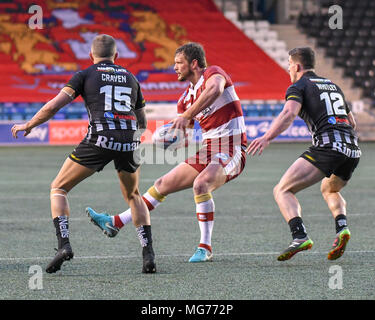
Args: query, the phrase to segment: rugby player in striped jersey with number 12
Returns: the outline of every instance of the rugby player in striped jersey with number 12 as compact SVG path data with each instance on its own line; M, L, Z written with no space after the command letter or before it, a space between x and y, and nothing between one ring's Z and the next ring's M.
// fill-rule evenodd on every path
M218 66L207 66L204 49L199 43L188 43L176 49L174 69L179 81L190 81L189 85L177 103L178 117L173 120L171 129L184 131L194 124L194 120L198 121L202 129L203 141L203 146L198 152L155 181L154 185L142 196L150 211L155 209L169 194L189 188L193 188L197 219L200 229L200 240L195 252L188 262L203 262L212 260L212 249L211 238L213 229L215 208L212 192L239 175L243 170L245 165L246 133L242 110L240 102L231 79L223 69ZM131 208L119 215L111 216L91 211L91 218L110 236L115 236L114 227L118 230L131 221Z
M306 151L290 166L274 189L274 197L284 218L289 225L293 239L289 246L278 257L279 262L290 259L298 252L312 248L313 241L309 238L301 216L301 208L295 194L300 191L321 181L321 192L335 220L336 237L332 246L328 253L328 260L334 260L342 256L350 237L346 214L346 203L340 192L343 187L347 184L359 162L361 151L358 145L358 139L354 130L356 125L354 117L345 100L344 95L340 88L328 79L319 76L314 73L315 57L313 50L307 47L293 49L289 53L289 71L292 84L286 91L286 102L282 111L275 119L267 132L262 136L252 141L247 149L247 153L253 155L257 153L261 154L271 141L289 127L298 114L305 121L312 135L312 146Z

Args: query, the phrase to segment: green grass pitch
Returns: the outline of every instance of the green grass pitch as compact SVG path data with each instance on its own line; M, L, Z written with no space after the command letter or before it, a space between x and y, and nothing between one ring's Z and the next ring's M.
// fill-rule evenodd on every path
M363 156L353 178L342 193L347 201L348 221L352 236L345 253L338 261L328 261L326 257L335 236L334 221L316 185L298 194L306 227L315 244L312 250L300 253L287 262L277 262L276 257L289 243L291 239L288 225L283 219L273 199L272 190L286 169L306 148L308 143L280 144L274 143L260 156L248 157L245 170L238 178L213 193L216 207L213 241L214 257L212 263L192 264L187 262L200 240L192 189L169 195L166 201L151 214L153 236L158 272L150 275L141 273L141 251L134 227L130 224L123 228L116 238L106 238L85 216L85 206L115 214L128 208L121 195L115 171L112 164L80 184L69 193L71 213L70 226L70 238L75 255L74 259L64 264L61 271L55 274L46 274L43 269L53 256L56 245L55 231L50 215L49 186L72 147L0 147L0 232L0 299L38 300L43 299L110 299L143 300L216 299L220 300L325 299L375 299L375 250L372 246L374 234L375 180L375 144L362 143ZM174 165L144 164L141 169L140 192L145 192L157 178L171 169ZM32 275L29 271L34 264L43 268L42 288L32 290L29 285ZM335 280L337 267L341 272L341 279Z

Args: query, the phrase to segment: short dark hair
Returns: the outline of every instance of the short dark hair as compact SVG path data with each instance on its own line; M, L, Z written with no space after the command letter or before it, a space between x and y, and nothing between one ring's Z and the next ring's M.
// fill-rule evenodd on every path
M289 51L289 55L290 55L293 61L301 63L304 69L313 69L315 66L315 54L313 50L309 47L299 47L293 49Z
M92 52L94 56L101 58L112 57L116 52L116 44L115 40L112 36L105 34L101 34L97 36L93 39L92 46Z
M183 53L185 56L188 62L190 63L195 59L196 59L200 68L204 68L207 67L206 57L205 56L205 52L201 44L193 42L191 42L183 45L176 49L175 56L179 53Z

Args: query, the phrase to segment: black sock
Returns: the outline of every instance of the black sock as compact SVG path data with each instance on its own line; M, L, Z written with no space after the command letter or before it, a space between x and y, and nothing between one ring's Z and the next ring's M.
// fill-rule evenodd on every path
M335 221L336 233L338 233L343 229L347 227L347 223L346 216L347 215L341 214L337 216L336 215Z
M142 247L151 246L152 246L152 241L151 226L149 225L142 225L138 227L137 226L136 230Z
M296 217L289 220L288 224L289 224L293 239L299 238L297 239L305 238L307 235L305 227L301 218L300 217Z
M56 230L56 234L58 241L58 249L60 249L66 245L67 244L69 244L69 228L68 217L66 216L61 216L54 218L53 221Z

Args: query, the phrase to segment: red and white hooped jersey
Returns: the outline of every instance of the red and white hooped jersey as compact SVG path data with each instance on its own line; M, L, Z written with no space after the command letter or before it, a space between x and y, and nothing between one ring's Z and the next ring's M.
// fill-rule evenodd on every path
M237 95L232 81L225 71L218 66L211 66L206 69L194 87L191 82L180 98L177 105L177 112L179 115L185 112L198 98L205 88L206 82L213 74L221 74L226 80L224 91L212 104L195 116L194 120L198 121L202 130L203 140L221 140L221 138L232 136L241 136L241 145L246 146L246 131L244 119L239 97Z

